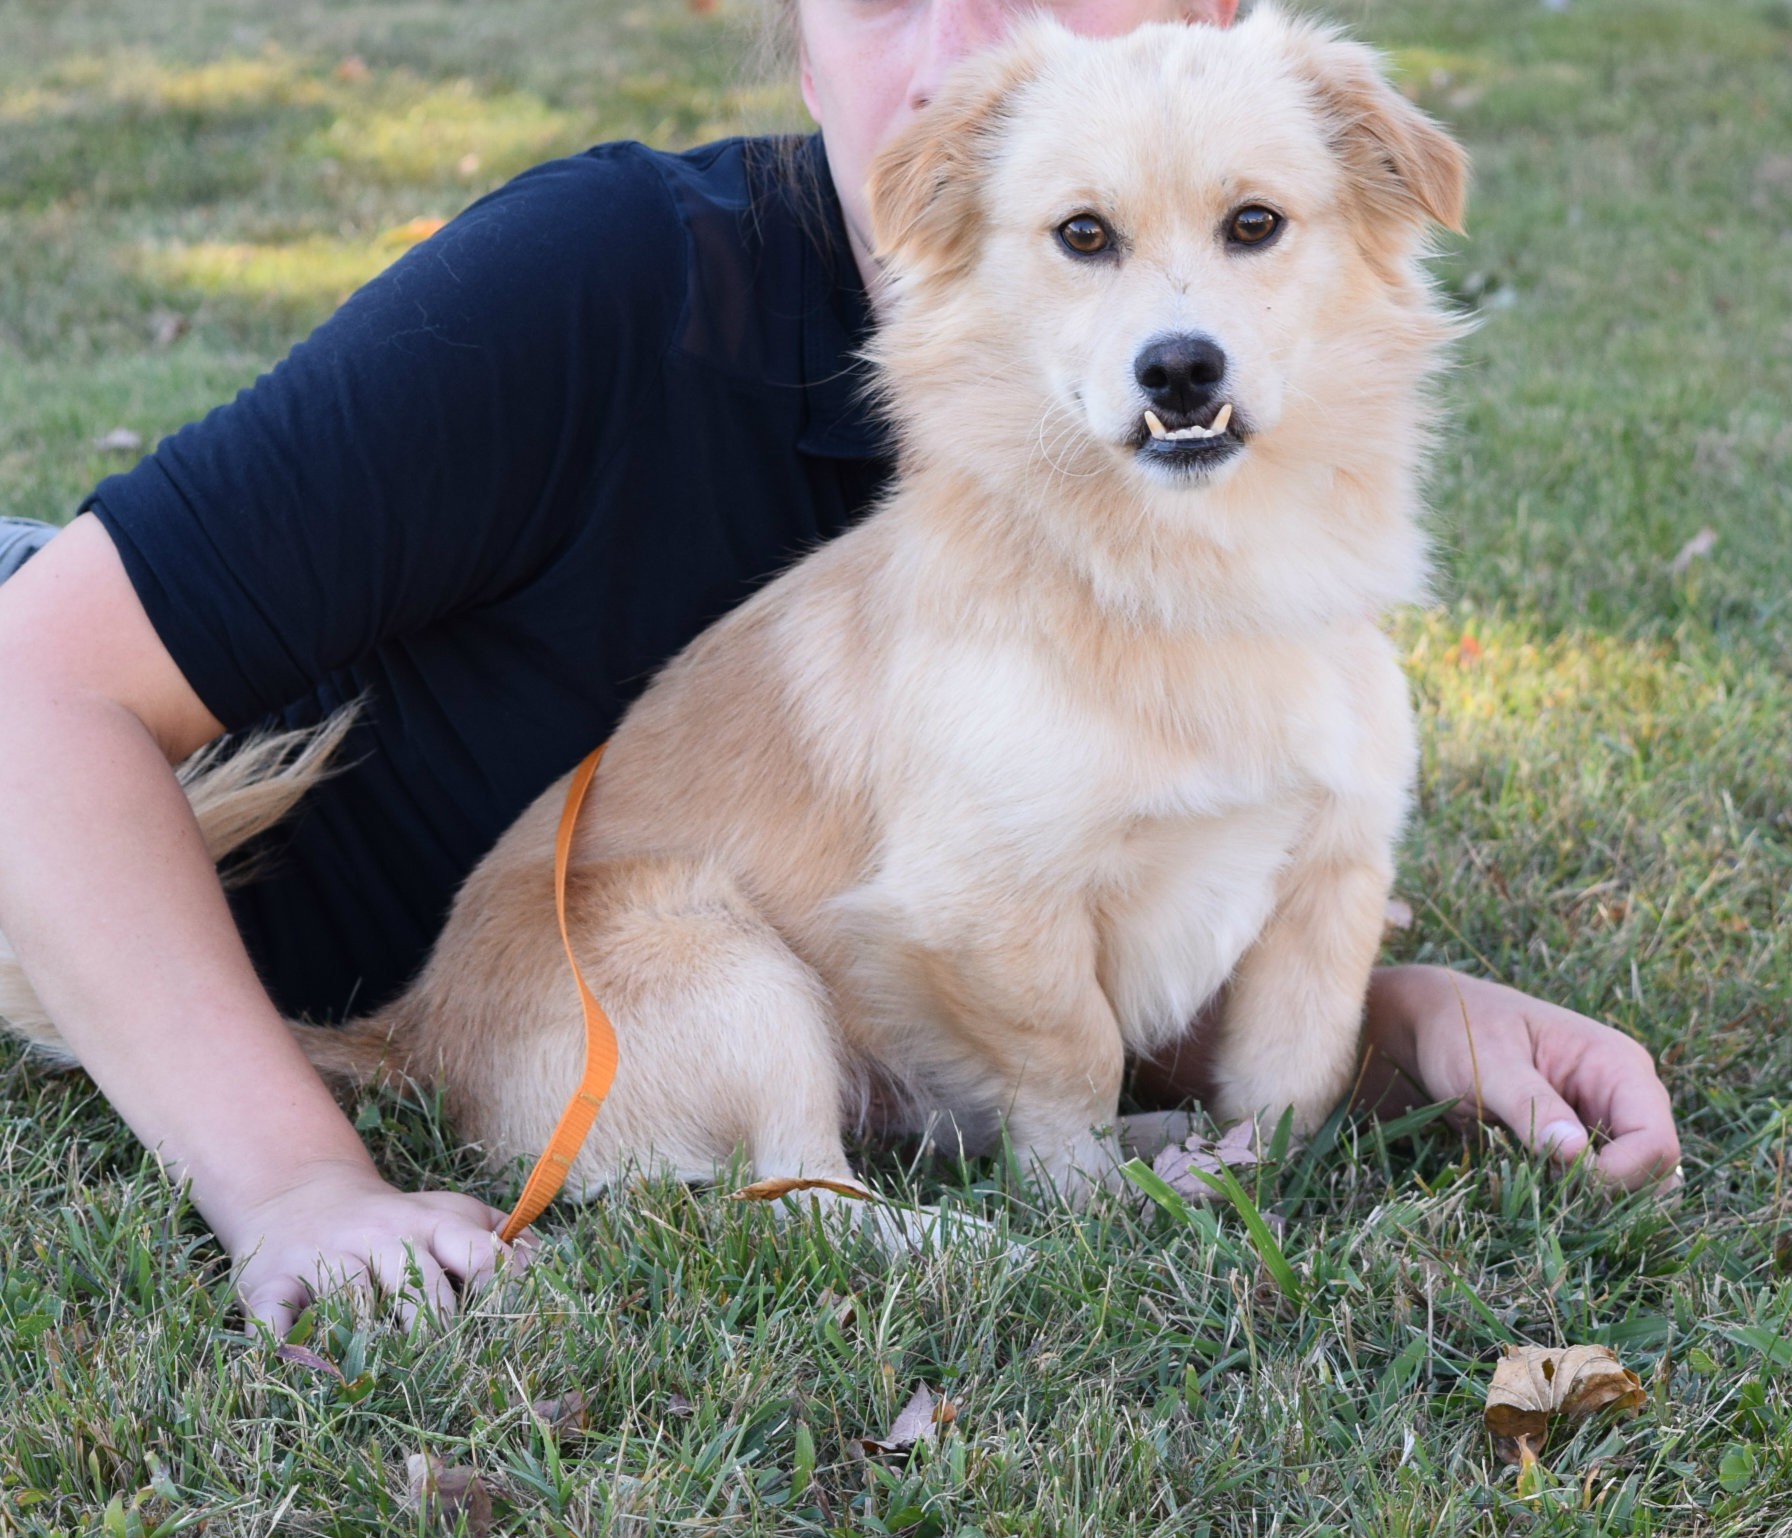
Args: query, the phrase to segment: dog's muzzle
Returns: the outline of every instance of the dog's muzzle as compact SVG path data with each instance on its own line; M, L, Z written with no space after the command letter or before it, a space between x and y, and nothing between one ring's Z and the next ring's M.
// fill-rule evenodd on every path
M1160 336L1147 343L1135 357L1134 376L1147 402L1133 435L1132 446L1144 462L1176 471L1209 470L1233 456L1242 447L1243 423L1222 389L1229 365L1224 350L1208 336L1184 333Z

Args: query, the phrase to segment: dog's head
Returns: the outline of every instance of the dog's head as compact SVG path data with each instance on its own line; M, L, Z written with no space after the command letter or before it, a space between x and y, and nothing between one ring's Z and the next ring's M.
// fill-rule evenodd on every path
M1078 38L1043 20L1026 26L1002 49L969 62L874 164L869 191L876 238L890 277L891 322L877 351L912 443L1012 478L1016 464L1070 481L1121 476L1153 504L1227 481L1253 462L1349 461L1373 434L1403 433L1411 460L1422 433L1399 417L1448 329L1416 268L1430 225L1459 226L1464 197L1465 157L1447 134L1386 84L1373 53L1332 33L1262 8L1234 29L1154 25L1110 41Z

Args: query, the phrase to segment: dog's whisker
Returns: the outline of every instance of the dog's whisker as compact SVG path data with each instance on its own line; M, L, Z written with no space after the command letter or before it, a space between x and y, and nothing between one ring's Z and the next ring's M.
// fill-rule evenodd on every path
M1057 457L1057 444L1070 442L1076 434L1077 425L1074 415L1059 402L1051 401L1040 416L1036 436L1040 456L1055 475L1068 479L1088 479L1100 473L1098 469L1078 471L1067 468ZM1062 426L1048 443L1047 428L1054 417L1062 418Z

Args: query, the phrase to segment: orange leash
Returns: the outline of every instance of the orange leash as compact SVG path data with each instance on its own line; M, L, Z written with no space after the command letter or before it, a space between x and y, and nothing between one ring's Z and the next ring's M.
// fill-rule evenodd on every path
M498 1237L508 1243L527 1229L559 1192L613 1080L619 1055L613 1026L585 982L571 946L566 919L565 892L568 858L577 816L605 748L601 744L576 769L569 784L556 837L554 878L557 916L566 956L578 989L585 1018L586 1056L583 1079L567 1104L544 1152L540 1155Z

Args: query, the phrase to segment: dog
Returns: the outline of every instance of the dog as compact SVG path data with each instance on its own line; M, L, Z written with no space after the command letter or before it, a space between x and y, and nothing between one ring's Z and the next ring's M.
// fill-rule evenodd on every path
M1347 1092L1417 754L1407 689L1380 616L1425 590L1420 478L1431 437L1427 386L1456 327L1421 271L1431 226L1460 228L1466 159L1444 131L1389 86L1372 52L1328 30L1262 8L1231 30L1164 25L1097 42L1038 19L964 66L875 162L869 200L887 281L873 361L901 446L896 487L863 523L797 564L673 659L617 727L572 848L567 909L579 965L615 1023L621 1062L567 1187L582 1198L642 1169L706 1181L744 1152L755 1174L855 1181L843 1132L939 1129L974 1151L1000 1139L1073 1202L1113 1177L1123 1064L1178 1040L1215 997L1212 1110L1222 1120L1286 1113L1309 1135ZM441 1090L454 1125L501 1164L539 1151L583 1065L582 1017L553 916L553 850L564 780L524 813L465 882L432 957L401 999L340 1031L293 1027L322 1071L356 1079L393 1071ZM295 768L267 746L190 779L201 824L218 854L279 816L324 765L326 742ZM0 1008L42 1046L57 1040L13 967Z

